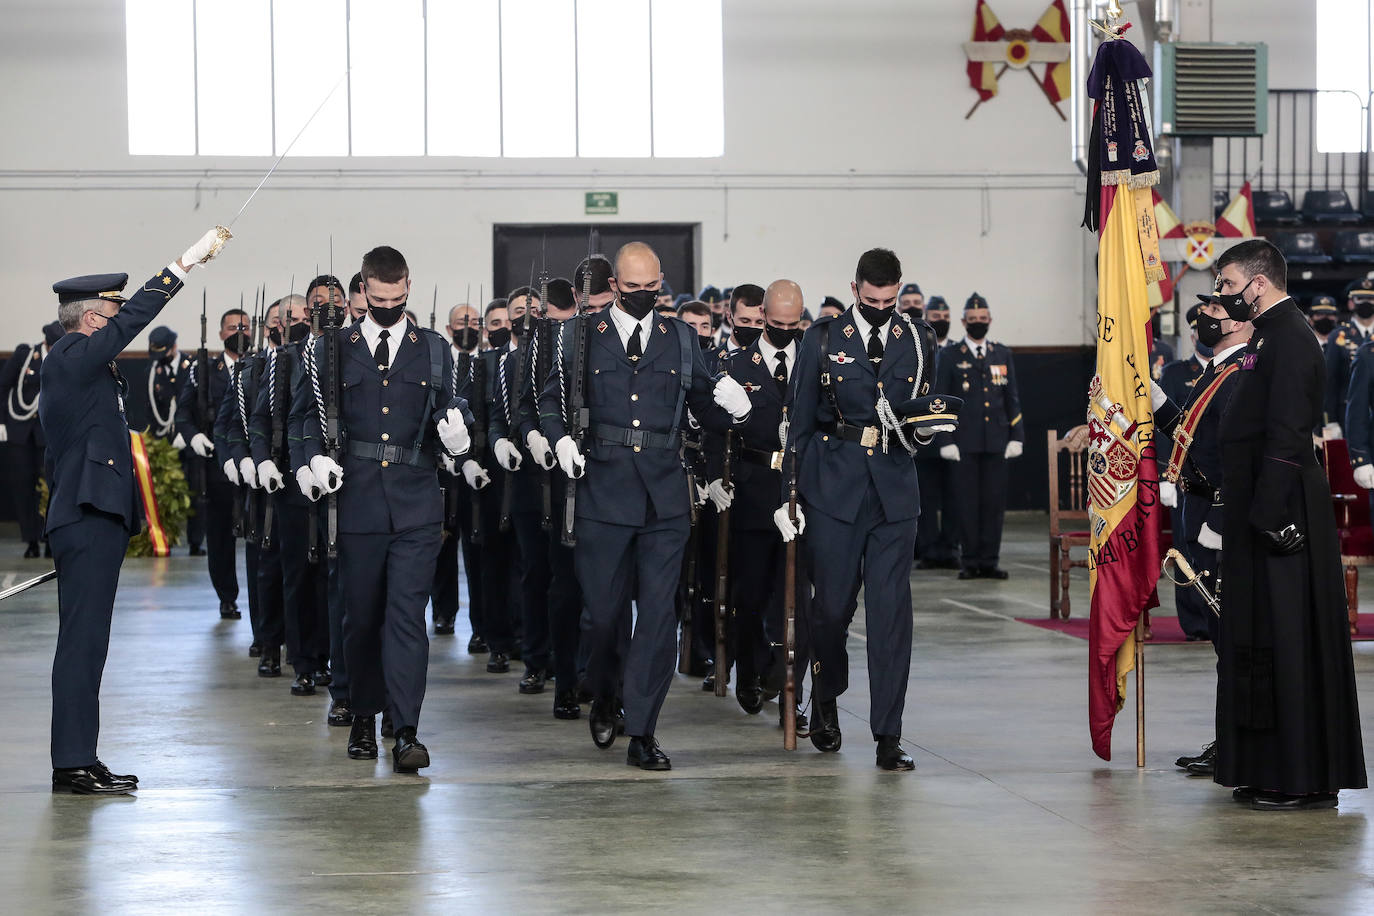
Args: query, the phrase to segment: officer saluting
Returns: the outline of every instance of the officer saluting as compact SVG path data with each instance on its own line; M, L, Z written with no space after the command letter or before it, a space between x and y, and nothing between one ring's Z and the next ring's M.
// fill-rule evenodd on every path
M941 458L954 463L954 479L960 501L961 557L960 579L1006 579L1009 575L998 566L1007 488L1007 460L1022 455L1025 434L1010 347L985 339L992 320L986 300L975 292L965 303L963 322L967 338L940 357L936 391L963 398L970 408L956 431L937 437Z
M51 752L54 790L85 794L125 794L137 788L137 777L113 774L97 757L100 689L120 568L131 533L141 528L124 401L126 386L113 360L151 322L180 287L192 265L214 258L229 236L213 229L127 300L121 296L128 274L82 276L53 284L59 299L58 317L66 333L54 346L42 369L44 395L39 418L48 441L48 475L52 485L46 530L54 556L58 580L59 628L52 677L53 699Z

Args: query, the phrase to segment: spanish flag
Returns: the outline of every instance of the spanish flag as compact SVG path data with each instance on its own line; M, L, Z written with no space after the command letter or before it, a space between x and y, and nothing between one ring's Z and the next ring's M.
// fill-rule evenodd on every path
M1089 95L1098 101L1093 134L1097 142L1137 151L1135 156L1111 158L1099 151L1092 164L1103 171L1096 184L1098 211L1093 221L1099 233L1096 373L1089 388L1088 422L1090 635L1089 722L1093 750L1104 759L1111 759L1111 726L1125 699L1126 676L1134 668L1135 628L1143 610L1159 605L1155 586L1160 571L1158 474L1150 393L1149 356L1151 345L1148 290L1158 246L1153 186L1157 181L1147 127L1138 104L1139 81L1150 73L1141 55L1126 40L1106 40L1099 49L1088 86Z
M977 0L972 36L973 42L987 42L1000 41L1004 36L1004 30L997 18L984 0ZM982 62L968 61L967 71L971 87L977 91L981 101L986 101L997 94L998 88L995 64L991 62Z
M1033 36L1037 41L1057 43L1068 43L1070 39L1070 22L1062 0L1054 0L1031 31ZM1048 63L1041 82L1051 102L1057 103L1071 95L1071 62L1066 60L1058 63Z
M1251 183L1247 180L1243 185L1235 198L1230 202L1217 219L1216 234L1221 237L1232 238L1255 238L1256 231Z

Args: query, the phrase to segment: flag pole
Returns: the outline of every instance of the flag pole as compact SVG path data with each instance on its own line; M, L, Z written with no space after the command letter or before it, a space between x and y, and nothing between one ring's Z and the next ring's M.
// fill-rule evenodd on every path
M1146 633L1145 622L1146 613L1141 613L1136 623L1134 655L1136 683L1136 766L1142 769L1145 765L1145 699L1144 646Z

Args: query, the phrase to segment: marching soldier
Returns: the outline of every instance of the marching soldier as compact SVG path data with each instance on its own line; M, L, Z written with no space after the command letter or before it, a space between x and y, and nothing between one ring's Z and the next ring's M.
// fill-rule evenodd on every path
M194 479L193 462L200 460L186 448L186 442L176 430L177 393L181 382L191 365L191 358L177 349L177 333L167 326L158 326L149 333L149 351L151 359L148 380L148 392L153 434L171 443L178 451L183 473L188 482ZM204 519L202 514L192 511L187 520L188 553L192 556L204 556Z
M48 444L47 466L52 487L45 527L57 571L59 628L52 675L53 693L51 751L54 791L99 795L126 794L138 788L137 776L113 774L98 758L99 690L107 653L120 568L131 534L141 527L124 399L127 386L113 361L178 291L192 266L213 259L228 238L213 229L126 300L122 295L128 274L110 274L79 277L53 284L59 301L58 318L66 334L55 342L42 370L44 397L38 411Z
M391 759L396 772L413 772L430 764L428 749L418 740L417 730L426 681L428 642L424 617L442 533L442 507L436 470L438 452L456 456L468 451L471 414L453 389L451 354L441 336L405 321L404 312L410 288L409 269L401 253L384 245L365 254L361 270L369 311L359 324L333 332L334 342L318 339L306 350L307 371L299 374L292 410L301 418L304 454L315 480L326 493L337 493L339 569L345 585L344 651L349 677L349 697L353 720L347 754L354 759L376 758L375 715L389 708L396 733ZM332 391L338 391L339 463L325 423ZM326 347L337 346L336 387Z
M939 393L961 397L965 403L964 415L955 431L937 436L940 457L951 463L959 504L961 554L959 579L1007 579L1009 574L998 566L1007 491L1007 461L1022 455L1025 435L1011 349L986 338L992 320L986 300L975 292L965 303L963 321L966 337L942 356L935 388Z
M27 543L24 558L36 558L40 556L39 541L43 539L43 522L38 503L38 487L44 467L45 437L38 419L42 361L64 332L59 321L43 326L44 341L34 345L20 344L0 371L0 398L5 406L3 421L0 425L0 442L7 442L11 484L21 539Z
M918 521L917 556L917 569L959 569L959 501L951 465L942 458L935 449L919 449L915 459L920 490L921 510ZM936 337L936 365L937 379L940 362L948 357L947 342L950 326L949 306L942 296L933 296L925 303L924 314Z
M686 325L652 313L662 277L658 257L647 244L632 241L618 251L611 283L617 302L599 315L562 325L554 371L540 399L540 422L565 474L576 481L576 568L585 603L583 638L590 644L587 678L594 697L588 721L595 745L607 749L615 739L615 698L620 668L613 662L623 616L633 597L638 615L624 670L623 693L629 764L650 770L668 770L672 764L655 737L658 715L673 677L675 655L675 594L689 527L688 481L678 452L688 404L700 423L725 428L748 417L749 396L728 376L712 383L694 332ZM569 383L579 371L585 382L590 425L580 429L580 417L568 413ZM580 333L585 335L585 350L578 352L574 345Z
M787 451L795 454L799 502L796 525L790 520L785 497L773 517L785 542L805 532L814 592L809 620L813 659L811 741L820 752L838 752L842 739L835 700L848 688L848 661L845 646L851 606L861 581L864 589L871 702L869 721L876 744L876 764L886 770L914 770L914 760L901 748L902 717L911 658L912 610L909 576L916 539L919 493L912 453L952 422L945 399L916 401L929 393L934 375L934 334L928 326L895 314L902 268L893 251L875 248L860 256L852 289L857 305L839 317L819 320L803 339L792 383ZM919 425L908 425L902 416L909 411Z

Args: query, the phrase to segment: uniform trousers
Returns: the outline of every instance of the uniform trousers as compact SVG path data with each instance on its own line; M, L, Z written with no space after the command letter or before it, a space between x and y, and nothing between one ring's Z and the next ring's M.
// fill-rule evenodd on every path
M471 491L459 477L441 473L440 479L445 501L444 537L440 546L431 597L433 619L436 624L455 621L460 610L461 603L459 581L459 549L463 555L462 565L467 578L469 605L469 621L473 634L481 636L480 620L481 580L477 574L478 564L476 549L472 542Z
M934 563L959 562L958 506L952 464L934 455L928 457L919 454L915 461L920 492L921 511L918 522L917 555L923 560Z
M284 641L290 647L289 635L286 630L283 594L283 549L290 549L291 545L284 545L281 534L280 499L263 493L253 504L264 507L256 526L260 534L265 533L265 499L278 499L267 547L260 542L256 547L257 563L256 577L257 585L257 598L254 609L254 640L265 652L279 650Z
M348 599L344 630L344 654L348 666L350 701L356 715L372 716L389 707L395 728L417 727L426 684L429 647L425 616L442 529L438 523L391 533L339 535L339 563Z
M961 534L962 566L966 569L988 568L997 566L1000 554L1007 489L1007 462L1002 452L975 452L961 454L959 462L951 462L955 487L955 497L959 502L958 516Z
M733 616L736 622L736 662L742 683L755 674L772 677L780 686L784 670L786 545L775 530L743 530L731 532L731 584ZM808 664L810 645L809 617L810 587L806 553L799 549L796 568L794 629L795 641L794 677L800 699L801 686ZM852 610L845 615L852 618Z
M1205 570L1211 573L1205 580L1207 587L1215 593L1216 579L1220 572L1221 552L1204 547L1196 540L1211 507L1211 499L1180 491L1178 513L1181 521L1176 529L1175 542L1198 574ZM1180 626L1187 635L1209 638L1216 647L1220 622L1218 616L1212 613L1198 590L1192 586L1175 588L1176 604ZM1182 529L1182 538L1176 533Z
M549 594L551 574L549 533L542 528L542 511L528 512L513 512L512 524L519 552L519 581L521 601L521 655L527 672L543 671L551 668L550 657L550 619Z
M331 682L328 688L332 701L350 701L350 688L349 669L344 649L344 629L347 617L347 603L345 599L345 585L338 558L328 558L326 548L326 520L323 513L316 512L311 515L319 531L320 562L326 564L329 649L331 664Z
M210 470L211 480L207 488L205 529L207 561L211 583L220 602L236 602L239 595L239 587L236 570L236 547L233 529L233 501L240 496L240 488L232 485L217 472Z
M513 598L511 584L516 575L518 552L513 531L503 532L499 530L500 508L500 488L489 484L476 494L479 500L483 526L483 540L479 553L482 602L481 615L481 634L493 652L510 655L515 646L515 602Z
M39 512L38 486L43 466L45 449L31 437L25 441L11 442L8 448L10 478L17 521L19 525L21 541L36 542L43 538L43 519Z
M281 493L272 497L278 500L274 512L279 539L282 592L285 602L285 633L288 659L297 675L326 671L330 655L330 631L328 567L324 559L325 551L320 550L321 562L309 563L308 539L311 525L315 523L313 513L305 506L291 502Z
M863 584L870 693L870 724L874 735L900 735L910 665L913 627L911 592L909 580L916 535L916 518L886 520L878 494L870 480L866 487L854 522L844 522L807 505L805 538L815 589L809 617L813 664L812 688L813 700L831 700L843 694L848 686L847 629L859 584Z
M643 526L613 524L579 517L576 524L578 543L574 558L585 604L581 637L588 651L587 686L598 697L614 697L620 676L619 653L628 608L633 599L636 612L631 639L624 660L622 695L628 736L653 736L662 704L674 675L676 657L675 570L679 570L691 523L687 513L665 519L657 517L649 500Z
M198 548L203 545L205 538L205 511L195 491L199 468L208 468L208 461L195 455L188 447L180 452L180 460L184 474L193 491L193 501L192 510L187 520L187 538L189 547Z
M95 763L100 720L99 690L107 656L113 608L121 565L130 536L120 517L83 508L80 520L51 531L48 537L58 575L58 634L52 674L51 758L53 768L87 767Z

